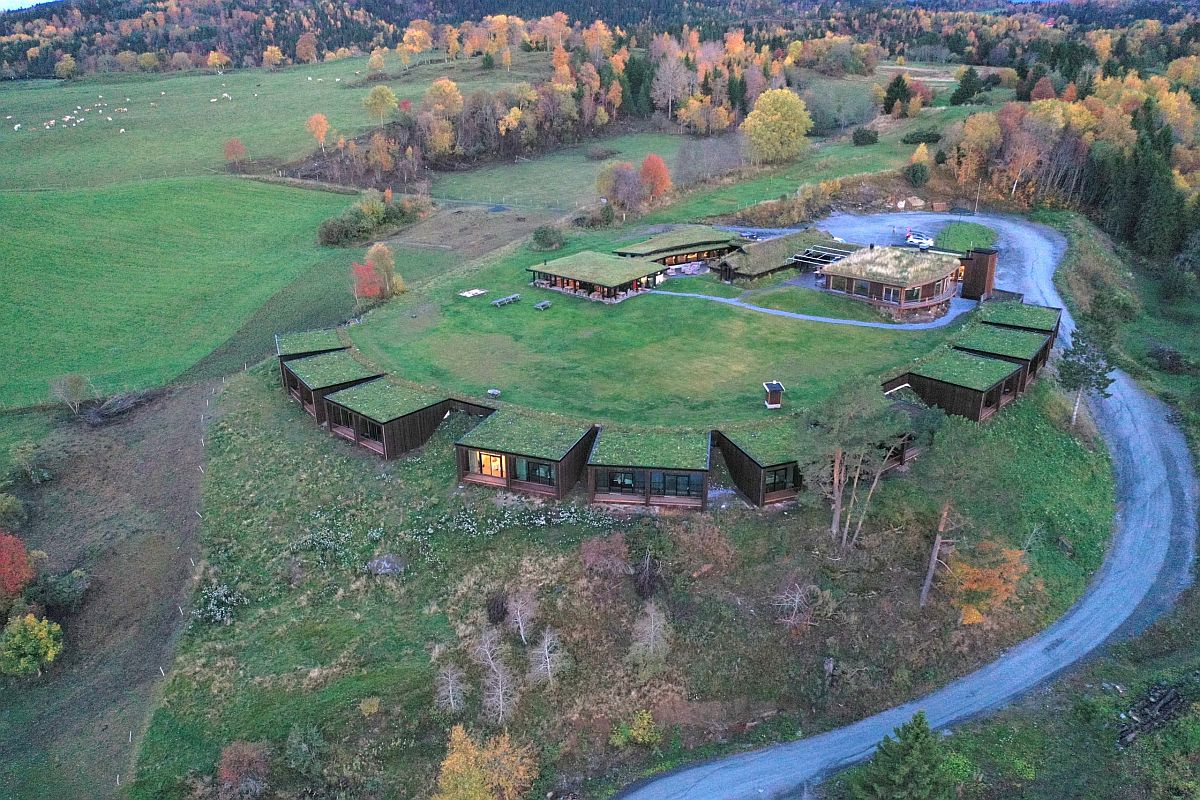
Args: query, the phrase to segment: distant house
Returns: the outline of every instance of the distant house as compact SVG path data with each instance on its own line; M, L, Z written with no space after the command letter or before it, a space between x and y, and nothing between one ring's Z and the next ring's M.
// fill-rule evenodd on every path
M1024 392L1030 383L1048 361L1053 345L1053 340L1049 332L1041 331L1037 332L991 325L979 325L967 331L953 342L953 347L958 350L1014 363L1021 367L1019 391Z
M491 415L460 439L455 446L459 481L538 495L546 495L561 499L567 496L581 476L597 430L594 426L555 423L507 410L502 410Z
M602 302L617 302L653 288L664 279L667 268L653 261L639 258L622 258L614 255L590 251L582 252L545 262L526 269L533 274L533 285Z
M798 461L799 437L795 422L780 420L771 426L748 430L712 431L713 443L721 454L734 484L752 505L761 506L793 499L801 489L802 483Z
M1000 359L987 357L957 350L949 350L895 378L883 383L883 388L888 395L909 387L925 404L939 407L946 411L976 421L982 421L1018 397L1022 388L1022 376L1025 372L1023 365Z
M832 236L817 230L809 230L758 242L745 242L719 259L713 268L723 280L750 280L762 277L784 269L801 269L810 271L819 264L823 265L844 257L857 250L860 246L836 241Z
M492 413L493 409L483 406L411 389L383 377L326 395L324 401L330 431L389 460L425 444L441 423L455 409L482 416Z
M590 503L629 504L694 508L704 510L707 506L707 484L709 471L711 438L708 434L629 432L601 429L588 459L588 496Z
M623 246L612 251L619 257L645 259L666 266L670 266L714 259L738 249L743 242L737 234L708 226L688 225L678 227L639 243Z
M361 364L344 350L336 350L314 355L292 359L280 363L284 387L293 398L300 402L303 408L321 424L327 422L324 398L330 394L382 376L379 370Z
M823 267L824 288L865 302L898 319L921 314L939 316L945 312L957 291L960 259L953 255L896 247L859 248L847 257Z
M1058 308L1029 304L1013 301L983 303L979 308L979 317L985 324L1007 328L1035 332L1043 332L1049 335L1051 342L1057 339L1060 326L1062 309Z

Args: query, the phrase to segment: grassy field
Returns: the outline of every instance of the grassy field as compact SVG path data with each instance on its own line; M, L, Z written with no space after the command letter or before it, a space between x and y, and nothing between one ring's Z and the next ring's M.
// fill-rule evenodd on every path
M224 343L273 295L310 270L346 271L351 253L318 248L313 241L316 223L346 206L345 196L296 190L227 178L159 180L106 189L26 194L0 192L0 215L6 223L6 245L0 257L10 299L0 311L0 327L21 339L0 382L0 404L17 407L45 400L50 379L75 371L89 377L101 392L158 385L171 379Z
M618 151L612 158L598 161L587 158L587 152L594 144L585 144L523 161L489 164L468 171L438 174L430 192L438 198L553 208L566 211L598 200L595 184L596 175L604 165L613 161L628 161L638 166L648 154L657 153L669 164L673 163L683 139L677 135L653 133L635 133L606 138L595 144Z
M0 130L0 163L5 173L5 189L95 186L156 177L207 174L224 169L222 147L229 137L242 139L252 159L292 160L316 147L304 123L313 112L325 113L333 130L352 136L371 127L371 120L361 103L371 87L347 85L366 75L366 58L355 58L277 71L237 70L222 75L203 73L96 77L75 81L7 81L0 85L0 116L13 115ZM479 60L417 66L398 79L386 81L400 99L419 100L433 79L446 74L458 82L463 93L537 80L550 70L546 53L517 53L512 71L481 69ZM81 115L87 121L72 128L60 118ZM98 102L109 103L101 112L82 112ZM42 127L50 119L58 120L50 131Z
M501 388L507 401L595 421L637 421L648 425L705 427L722 420L751 419L761 415L760 385L766 375L795 387L789 402L801 405L818 402L849 380L865 380L926 354L957 328L928 331L865 330L791 320L691 298L645 295L611 306L529 287L526 267L539 263L545 256L520 247L492 264L449 274L422 291L377 310L349 331L353 342L377 365L413 382L481 396L490 388ZM632 233L628 231L574 236L560 255L583 249L608 249ZM523 302L501 308L491 307L490 298L521 292ZM467 300L457 292L482 287L489 294ZM535 311L532 305L543 298L554 301L550 312Z
M867 304L844 297L804 287L789 287L785 286L751 293L743 298L746 302L769 308L817 316L866 321L887 321L886 317Z
M937 248L963 253L972 248L987 248L992 246L997 238L997 233L992 229L982 224L970 222L951 222L938 232L935 242Z

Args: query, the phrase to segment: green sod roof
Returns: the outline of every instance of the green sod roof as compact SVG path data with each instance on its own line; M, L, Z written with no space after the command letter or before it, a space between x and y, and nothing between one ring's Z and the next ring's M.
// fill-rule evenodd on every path
M969 330L953 343L956 346L981 352L1031 361L1039 354L1048 339L1048 333L1039 333L987 325L980 325Z
M710 438L706 433L670 433L634 432L602 430L591 454L589 464L616 466L643 467L688 470L708 470Z
M1026 304L1014 301L986 302L980 305L980 318L984 321L1001 325L1008 325L1052 332L1059 321L1061 310L1056 308Z
M915 248L899 247L877 247L872 249L861 248L846 258L823 267L824 274L866 280L904 288L920 286L939 280L956 271L960 266L960 260L954 256L931 252L922 252Z
M798 421L794 419L779 419L772 425L755 429L743 430L721 431L728 439L763 467L768 467L798 460L800 449Z
M909 371L913 374L978 391L986 391L1021 369L1020 365L1001 360L979 356L959 351L948 351Z
M386 378L379 378L374 380L327 395L327 399L382 424L423 409L442 401L443 397L397 385Z
M668 251L690 252L695 249L704 249L709 246L729 244L740 237L731 232L718 230L710 226L694 225L687 225L656 235L645 241L617 248L613 251L620 255L662 257Z
M380 371L361 364L343 350L291 360L284 365L302 382L311 390L318 390L348 382L364 380L380 376Z
M582 424L560 424L506 410L494 412L459 440L458 444L489 451L508 453L553 461L558 461L565 457L572 447L590 430L590 426Z
M528 271L546 273L564 278L577 280L609 288L614 288L641 278L663 271L665 267L654 262L638 258L623 258L610 254L591 251L585 251L529 267Z
M286 356L304 353L311 353L339 349L344 349L348 347L340 339L336 330L314 330L276 335L277 356Z
M730 266L737 275L752 277L760 275L788 266L798 266L788 262L792 257L804 252L807 248L818 245L848 250L857 250L860 245L837 242L827 233L815 229L792 234L761 242L752 242L742 245L741 249L722 256L721 263Z

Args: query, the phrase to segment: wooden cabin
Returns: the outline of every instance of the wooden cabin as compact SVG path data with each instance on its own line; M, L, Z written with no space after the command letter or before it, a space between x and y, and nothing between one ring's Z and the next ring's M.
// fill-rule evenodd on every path
M912 248L890 247L861 248L844 258L821 268L825 289L866 302L899 320L920 314L938 316L944 314L958 289L957 277L961 261L953 255L935 252L923 252Z
M622 258L614 255L590 251L582 252L545 262L538 266L527 268L533 275L532 285L597 301L613 303L652 289L664 280L668 268L654 261L638 258Z
M281 363L283 384L289 395L301 403L302 407L322 425L327 421L324 399L329 394L379 378L384 373L358 362L344 349L315 355L292 359Z
M449 399L399 385L386 378L379 378L327 395L324 400L330 432L381 456L386 459L391 459L425 444L443 421L456 409L479 416L489 415L494 409L454 399Z
M704 510L707 506L707 493L710 458L711 438L708 434L621 432L601 429L588 459L588 497L590 502L614 504L693 508Z
M967 331L953 342L953 347L957 350L1006 361L1019 365L1021 369L1018 391L1023 392L1049 360L1053 340L1048 332L1035 332L989 325L978 325Z
M762 506L794 499L803 486L797 455L799 440L795 421L781 421L777 424L759 429L712 432L712 441L724 460L732 481L749 503L755 506Z
M963 298L981 302L988 299L993 295L998 255L996 250L987 248L969 250L961 259L960 279L961 283L961 294Z
M737 250L744 242L734 233L700 225L685 225L657 235L645 241L615 249L613 253L619 257L650 260L664 266L671 266L715 259Z
M776 380L765 382L763 386L765 393L764 403L766 408L771 410L780 409L782 406L782 398L785 388L781 382Z
M950 350L883 384L884 392L890 395L904 388L910 388L925 404L941 408L948 413L965 417L974 421L982 421L1017 398L1020 393L1023 368L1019 365L1000 359L985 357L957 350Z
M982 322L988 325L1047 334L1052 343L1057 339L1060 327L1062 309L1058 308L1029 304L1017 301L983 302L979 309L979 317Z
M817 230L808 230L757 242L745 242L719 259L712 268L725 281L757 279L785 269L796 269L808 271L840 259L857 250L858 246L837 241L827 233Z
M328 352L348 349L348 345L342 342L336 330L327 329L325 330L306 331L275 335L276 352L282 380L283 376L283 364L287 361Z
M507 410L503 410L490 415L455 444L458 475L461 482L506 489L527 494L565 498L580 478L598 429L594 426L559 424Z

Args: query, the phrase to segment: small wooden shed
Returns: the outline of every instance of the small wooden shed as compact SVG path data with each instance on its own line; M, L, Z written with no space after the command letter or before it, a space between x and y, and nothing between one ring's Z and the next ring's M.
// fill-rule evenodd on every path
M939 407L946 411L976 421L983 421L1019 396L1022 365L999 359L985 357L957 350L949 350L895 378L884 383L883 388L889 395L908 386L925 404Z
M325 396L326 416L331 432L387 459L391 459L425 444L441 423L451 413L453 401L431 394L399 385L384 376Z
M955 349L991 358L999 359L1019 365L1021 369L1019 391L1024 392L1032 381L1048 361L1053 344L1050 334L1042 331L1036 332L990 325L978 325L966 331L952 343Z
M616 504L695 508L703 510L707 507L707 494L710 459L711 439L710 434L635 432L601 429L588 459L588 494L590 502Z
M300 402L305 411L314 416L320 425L327 421L324 399L327 395L380 377L384 373L360 363L343 349L320 354L292 359L281 363L283 383L290 396Z
M961 284L961 294L963 298L981 302L991 297L993 293L998 254L994 248L971 249L962 257Z
M766 408L771 410L780 409L782 406L782 397L786 387L778 380L773 380L763 383L765 395L764 402Z
M505 409L490 415L456 443L456 458L459 481L495 487L528 494L565 498L580 478L597 431L595 426L557 423Z

